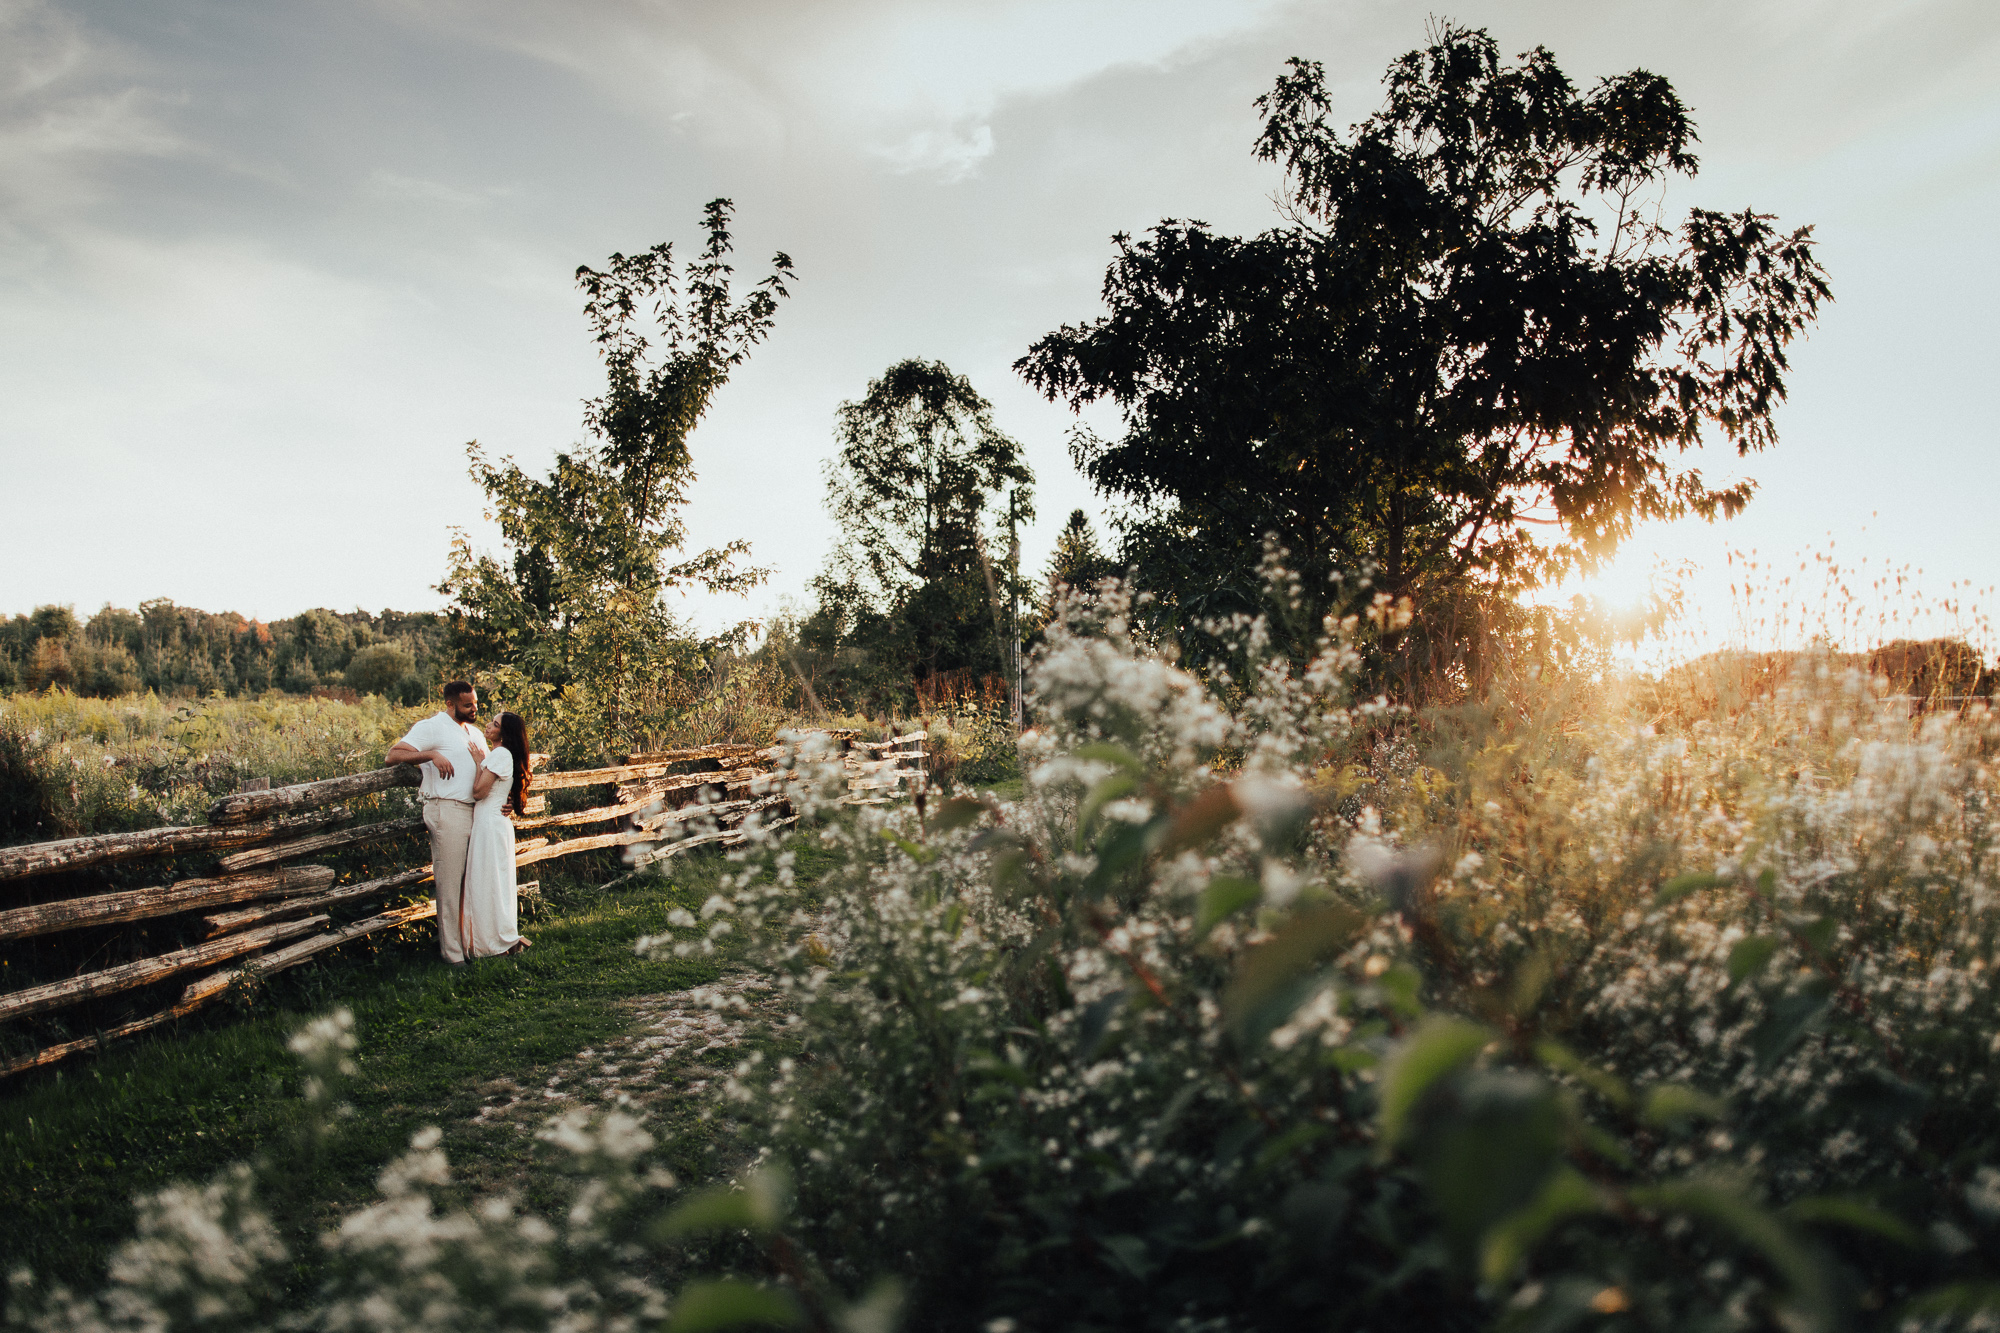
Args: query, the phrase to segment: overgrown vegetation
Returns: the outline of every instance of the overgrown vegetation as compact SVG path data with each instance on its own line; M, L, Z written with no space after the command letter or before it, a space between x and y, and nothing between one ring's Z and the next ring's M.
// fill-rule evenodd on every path
M2000 1140L1989 1112L2000 1016L1987 981L1999 926L1990 892L1996 728L1985 711L1917 719L1861 672L1820 661L1726 715L1683 713L1671 734L1646 725L1655 696L1543 697L1535 714L1489 705L1423 719L1340 698L1357 660L1342 630L1296 675L1253 622L1234 636L1246 692L1235 705L1129 642L1121 604L1087 618L1105 633L1057 640L1037 675L1039 718L1025 800L952 803L927 827L895 815L830 838L845 851L821 918L800 918L774 889L745 878L731 900L738 923L779 929L777 953L805 1010L804 1059L743 1075L735 1094L762 1114L767 1152L797 1173L796 1243L849 1289L886 1269L911 1282L912 1326L1123 1327L1567 1327L1582 1322L1811 1327L1965 1317L1984 1309L2000 1257Z
M20 842L165 825L204 822L208 805L254 776L282 785L345 774L378 765L388 746L431 706L395 707L378 694L357 701L272 694L259 698L164 698L152 693L109 699L84 698L62 691L0 696L0 764L5 764L5 803L0 810L0 842Z
M1037 669L1028 781L1019 799L959 798L927 812L874 807L786 846L771 840L640 948L666 965L701 961L748 939L798 1015L737 1065L715 1112L742 1123L735 1187L678 1201L644 1185L656 1136L628 1118L563 1130L585 1154L578 1204L552 1232L510 1202L461 1215L432 1205L445 1172L430 1135L382 1177L386 1201L350 1218L324 1253L319 1321L371 1304L400 1311L444 1281L453 1319L608 1322L642 1309L693 1328L887 1319L895 1296L905 1327L1178 1328L1948 1327L1987 1318L2000 1262L2000 1137L1989 1111L1997 1058L1991 820L2000 732L1985 709L1918 716L1863 673L1822 660L1721 714L1686 704L1662 731L1656 697L1614 691L1420 716L1347 698L1359 623L1334 623L1312 661L1294 671L1260 620L1236 627L1232 673L1205 683L1132 640L1129 602L1118 594L1065 615ZM278 1264L254 1193L222 1183L144 1212L147 1263L120 1266L102 1304L62 1307L73 1328L131 1308L183 1327L173 1293L207 1292L214 1318L268 1308L260 1275ZM806 752L800 775L832 797L835 777ZM739 1278L683 1280L721 1265Z

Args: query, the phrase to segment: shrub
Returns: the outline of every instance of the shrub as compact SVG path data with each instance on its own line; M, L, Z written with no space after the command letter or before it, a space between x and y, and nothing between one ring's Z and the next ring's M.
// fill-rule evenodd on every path
M381 694L387 696L401 679L414 673L415 658L401 646L390 643L380 643L357 651L350 660L343 675L347 686L362 694Z
M47 756L48 748L39 737L9 719L0 719L0 843L45 841L69 835L74 829L64 816L62 803Z
M1556 698L1536 717L1497 707L1423 720L1344 700L1352 626L1337 626L1302 670L1268 655L1261 620L1221 627L1240 665L1206 684L1133 648L1118 598L1095 638L1057 628L1036 673L1037 731L1022 744L1029 775L1022 801L954 799L930 821L874 809L818 835L843 859L816 912L790 894L787 852L748 866L709 907L708 933L756 932L800 1007L793 1057L746 1061L727 1093L757 1126L761 1156L796 1173L799 1245L819 1272L852 1291L886 1271L909 1280L913 1327L1057 1328L1560 1327L1625 1317L1653 1326L1830 1328L1852 1320L1903 1326L1988 1309L2000 1246L2000 1129L1990 1113L1999 1017L1991 989L1993 728L1983 713L1913 724L1858 673L1818 669L1741 714L1662 737L1609 698L1580 719Z

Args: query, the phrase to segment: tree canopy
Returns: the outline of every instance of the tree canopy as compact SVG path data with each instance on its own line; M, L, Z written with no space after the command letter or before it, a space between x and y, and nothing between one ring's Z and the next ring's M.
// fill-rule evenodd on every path
M468 446L472 474L485 491L512 560L474 554L461 534L441 590L452 597L456 647L469 664L509 670L548 697L550 709L575 715L575 729L601 729L600 741L617 740L637 724L631 715L639 697L653 710L698 646L673 618L662 595L683 586L738 592L761 583L766 571L739 564L749 548L741 541L680 558L687 534L680 512L695 476L688 440L731 372L771 330L794 266L782 251L746 297L732 296L731 201L717 198L704 209L705 246L693 261L677 266L670 241L633 256L613 254L605 270L578 267L585 315L607 370L607 390L585 404L585 425L594 439L558 455L546 477L532 477L510 459L492 463L475 443Z
M802 634L803 641L823 651L836 645L862 649L895 687L944 671L1002 669L995 608L1011 573L992 554L989 507L1005 489L1015 492L1019 518L1032 518L1032 477L1017 442L997 429L989 402L943 362L908 359L889 366L860 399L840 406L837 427L838 453L826 466L827 506L840 529L839 545L815 584L820 606Z
M1388 69L1385 106L1344 133L1331 124L1332 100L1320 65L1295 58L1265 97L1256 155L1285 168L1284 225L1247 239L1218 235L1201 222L1166 220L1140 240L1121 234L1103 286L1106 315L1041 337L1016 367L1045 396L1077 408L1106 399L1123 410L1122 438L1078 432L1074 458L1102 493L1125 502L1125 554L1171 618L1236 610L1253 594L1264 534L1276 534L1310 597L1330 605L1329 573L1374 564L1380 589L1428 604L1473 590L1512 592L1606 558L1641 519L1733 516L1749 499L1753 483L1712 484L1681 457L1712 432L1746 455L1776 443L1774 412L1785 396L1786 349L1831 294L1806 228L1783 232L1768 214L1692 209L1673 227L1664 221L1664 187L1696 172L1694 124L1666 78L1638 69L1579 92L1541 47L1507 64L1486 32L1444 25Z

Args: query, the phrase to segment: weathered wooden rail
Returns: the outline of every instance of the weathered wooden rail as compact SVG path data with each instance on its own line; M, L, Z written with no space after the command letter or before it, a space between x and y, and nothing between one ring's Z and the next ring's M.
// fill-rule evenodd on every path
M420 832L422 820L398 819L350 827L344 802L419 783L415 766L397 766L269 790L235 792L210 806L209 823L0 848L0 884L93 867L217 853L214 873L136 889L86 895L0 911L0 941L29 939L75 929L202 913L208 939L158 955L0 993L0 1024L153 985L188 972L215 969L189 983L177 1001L154 1013L0 1062L0 1077L54 1062L189 1014L250 974L270 975L353 939L436 916L434 902L413 902L337 927L327 909L377 900L430 882L429 864L340 886L331 867L287 863ZM784 746L715 745L629 755L616 767L536 773L522 817L516 820L516 869L564 856L617 847L637 866L705 844L741 842L750 816L773 828L797 819L785 792L788 776L776 768ZM922 732L871 743L831 730L823 734L843 752L850 803L877 804L923 778ZM582 810L545 814L548 791L611 787L611 802ZM518 834L583 828L610 823L613 830L553 838Z

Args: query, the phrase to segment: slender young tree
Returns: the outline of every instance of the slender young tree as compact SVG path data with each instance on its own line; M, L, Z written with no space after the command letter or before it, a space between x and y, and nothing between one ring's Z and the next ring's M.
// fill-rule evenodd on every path
M666 609L663 594L683 586L738 592L761 583L767 571L743 565L749 547L741 540L681 558L687 535L682 513L695 474L688 439L733 371L770 332L794 269L785 253L774 255L770 273L741 298L732 295L731 201L717 198L702 213L706 242L695 260L677 265L670 241L633 256L614 254L604 270L578 267L586 318L607 370L607 390L585 404L585 424L593 440L559 455L546 477L532 477L510 459L490 462L475 442L468 446L472 474L485 491L512 559L475 556L461 534L442 591L453 596L456 642L471 665L506 665L553 695L578 691L606 743L623 738L632 691L658 688L663 673L685 667L695 645Z

